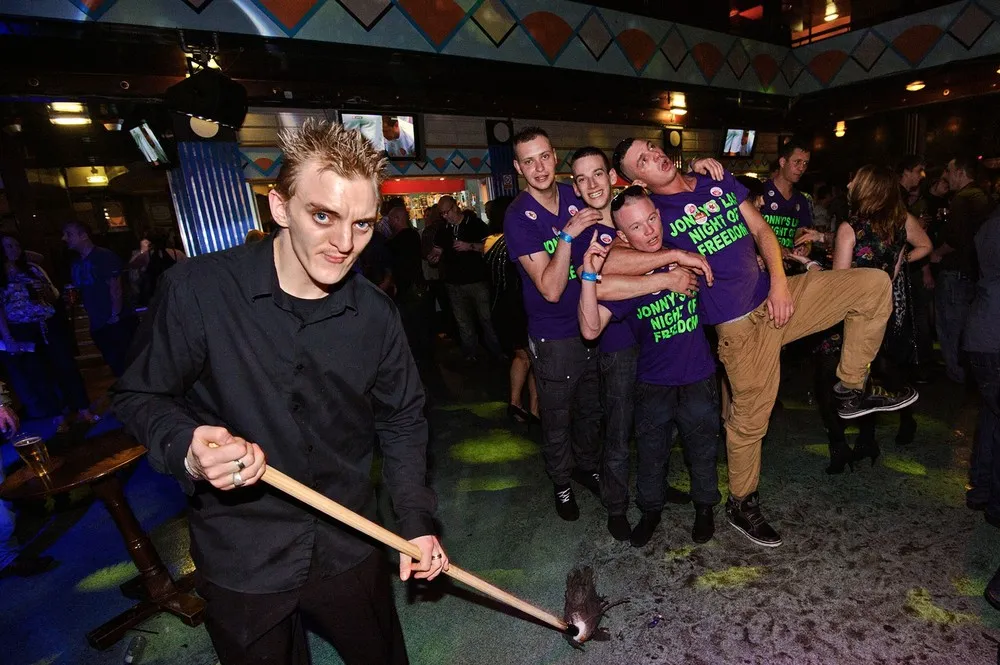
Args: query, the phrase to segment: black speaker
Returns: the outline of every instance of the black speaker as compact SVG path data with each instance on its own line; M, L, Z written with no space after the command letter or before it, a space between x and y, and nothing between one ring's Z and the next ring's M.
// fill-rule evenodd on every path
M165 96L165 102L170 109L180 113L212 121L237 131L242 125L248 112L248 95L244 87L216 69L204 68L183 81L167 89Z

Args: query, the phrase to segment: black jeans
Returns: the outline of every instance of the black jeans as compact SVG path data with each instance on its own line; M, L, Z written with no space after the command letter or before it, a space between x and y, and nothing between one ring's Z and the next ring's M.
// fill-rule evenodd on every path
M678 427L690 470L692 498L695 504L716 505L721 500L717 474L717 447L720 424L720 410L717 380L714 374L703 381L682 386L660 386L639 382L636 389L635 410L637 453L637 502L642 512L659 512L663 509L674 424Z
M331 643L347 665L405 665L408 661L401 627L396 613L384 554L377 552L350 570L327 578L316 572L320 567L314 559L306 585L299 589L280 593L252 594L233 591L202 580L196 590L206 601L205 625L222 665L307 665L310 660L305 628L309 628Z
M600 439L601 411L598 374L597 349L587 346L578 338L559 340L539 340L531 338L528 343L537 384L543 443L542 450L547 473L555 485L568 484L574 467L586 472L599 471L601 450Z
M91 330L92 339L100 351L106 363L111 369L114 376L119 377L123 374L128 364L128 354L137 325L135 317L124 318L113 324L108 324L96 330Z
M1000 519L1000 353L982 353L968 352L967 354L973 377L980 393L981 401L969 471L969 489L966 496L970 502L987 504L986 511L991 517Z
M637 361L639 352L637 344L613 353L599 353L601 399L605 430L603 468L601 479L601 498L610 515L625 515L629 500L628 486L629 482L629 442L633 424Z

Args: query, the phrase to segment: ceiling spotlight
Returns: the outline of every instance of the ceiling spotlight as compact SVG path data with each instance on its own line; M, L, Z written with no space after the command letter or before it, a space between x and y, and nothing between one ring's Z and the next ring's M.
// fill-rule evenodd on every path
M86 116L73 116L67 115L65 116L60 116L50 117L50 121L52 124L66 126L79 126L91 124L91 119Z
M834 1L829 1L826 5L824 20L826 22L830 22L835 20L839 18L839 14L837 6Z
M84 105L79 102L51 102L49 106L50 111L58 113L65 113L80 114L84 112Z
M906 90L913 92L920 91L926 87L926 83L920 80L916 80L906 85Z
M108 131L121 131L123 124L123 119L114 119L112 120L108 120L103 123L104 128Z
M846 133L846 121L837 121L835 128L835 137L839 138L843 137Z

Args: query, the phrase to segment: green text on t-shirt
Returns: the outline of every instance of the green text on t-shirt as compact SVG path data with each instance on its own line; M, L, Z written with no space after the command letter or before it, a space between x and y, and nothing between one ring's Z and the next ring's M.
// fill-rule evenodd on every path
M716 202L714 197L694 210L669 223L670 236L675 238L685 233L701 255L709 255L719 252L749 234L749 230L742 218L738 208L738 203L735 193L727 192L721 198L721 208Z

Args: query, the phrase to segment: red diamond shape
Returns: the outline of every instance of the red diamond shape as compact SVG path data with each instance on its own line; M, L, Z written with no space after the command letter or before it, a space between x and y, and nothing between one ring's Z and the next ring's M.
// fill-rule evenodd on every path
M398 5L423 32L436 48L441 48L460 23L465 17L465 11L453 0L398 0Z
M268 14L272 18L279 23L286 33L291 35L298 31L304 21L323 0L255 0Z

